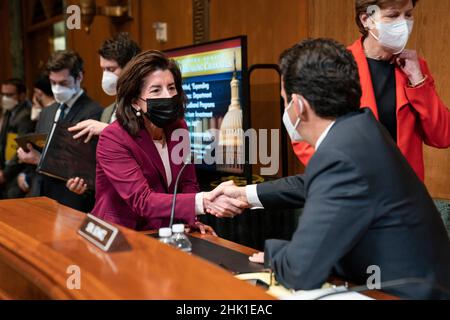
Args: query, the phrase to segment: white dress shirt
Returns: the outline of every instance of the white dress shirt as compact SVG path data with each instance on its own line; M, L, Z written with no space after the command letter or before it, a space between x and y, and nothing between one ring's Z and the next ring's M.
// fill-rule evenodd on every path
M81 96L84 92L84 91L82 88L81 90L64 104L67 106L64 112L64 118L67 116L73 106L76 102Z

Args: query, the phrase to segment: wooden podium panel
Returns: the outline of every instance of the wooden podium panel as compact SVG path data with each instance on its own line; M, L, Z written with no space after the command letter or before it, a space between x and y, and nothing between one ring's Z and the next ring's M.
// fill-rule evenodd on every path
M0 201L0 299L181 299L185 300L212 299L228 300L230 299L265 300L273 298L259 288L238 280L221 268L196 257L167 246L152 238L129 229L118 227L132 249L128 251L105 253L76 233L84 218L85 214L61 205L54 201L46 198L31 198L20 200L8 200ZM80 289L70 289L68 282L72 274L70 268L74 266L80 270Z

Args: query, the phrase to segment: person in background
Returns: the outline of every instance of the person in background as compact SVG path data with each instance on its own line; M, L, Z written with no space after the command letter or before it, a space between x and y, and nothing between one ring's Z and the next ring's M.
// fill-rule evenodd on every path
M182 77L178 65L159 51L148 51L140 54L127 64L118 81L117 88L117 121L105 128L100 136L97 148L96 200L92 214L104 220L137 230L156 229L170 225L171 210L177 178L179 176L175 210L175 222L186 224L203 232L213 232L212 228L201 225L196 216L204 214L206 209L212 206L222 213L240 213L244 204L237 200L226 197L218 197L213 203L209 199L209 193L199 193L194 164L183 165L183 160L178 162L172 156L173 150L181 145L184 150L190 150L189 139L184 139L180 142L172 141L172 132L181 129L188 134L184 115L187 99L182 87ZM185 170L179 177L183 166Z
M44 73L39 75L34 84L32 103L31 120L37 122L42 111L44 109L56 103L52 90L48 74Z
M40 74L34 83L33 96L32 101L31 120L37 123L41 114L42 110L56 103L51 87L50 81L48 75L45 73ZM29 193L32 182L35 175L36 166L28 164L21 173L17 176L17 184L12 187L15 191L11 191L18 195L15 197L20 197L24 196Z
M23 81L19 79L9 79L2 83L1 87L2 105L4 114L3 125L0 135L0 197L5 198L16 197L20 195L9 192L16 183L17 176L23 168L23 164L18 162L16 156L16 144L14 139L19 136L33 132L36 123L31 120L31 103L27 99L26 94L27 90Z
M99 120L103 110L101 106L87 95L81 87L84 75L84 63L80 56L75 52L70 50L58 51L53 54L47 63L47 70L55 99L57 103L47 108L42 111L36 127L36 133L44 133L49 134L55 120L58 122L63 121L67 123L75 124L88 119ZM32 184L31 191L31 196L45 196L53 199L62 204L83 212L89 212L92 208L95 201L91 194L81 195L74 194L65 187L66 182L40 174L37 174ZM19 148L18 153L19 159L23 162L28 164L37 165L40 160L41 154L30 145L28 145L29 152ZM56 120L55 117L59 110L60 117Z
M127 33L120 33L114 37L105 41L102 45L98 52L100 57L100 66L103 71L102 86L104 93L115 98L117 91L117 81L121 74L123 69L132 58L141 52L141 50L137 43L130 39ZM115 102L105 109L102 114L100 121L92 120L92 119L83 121L72 127L68 131L75 132L74 139L78 139L84 137L86 143L94 136L99 136L104 129L110 124L116 120L116 115L117 103ZM73 192L79 194L83 194L87 191L87 186L85 182L82 178L77 177L68 180L66 187Z
M362 88L361 107L369 107L376 117L387 130L422 182L425 176L423 154L423 144L438 148L450 148L450 111L439 97L435 87L434 81L426 61L419 57L416 51L405 49L414 24L414 9L419 0L355 0L356 16L356 23L362 35L354 44L349 47L358 65ZM308 143L293 141L294 151L303 164L307 165L315 151Z
M282 77L282 95L285 102L284 126L293 140L303 139L317 149L304 174L246 187L222 186L213 191L212 196L227 195L248 203L249 207L258 207L282 209L304 208L291 241L277 240L266 240L265 251L251 257L251 261L263 263L274 271L277 280L289 289L302 290L319 289L333 274L358 285L373 284L373 272L367 271L375 267L379 270L377 274L382 290L404 299L450 299L450 243L444 224L430 195L425 187L394 143L388 131L377 121L369 108L360 108L361 89L356 62L350 52L331 39L304 40L282 54L280 61ZM399 281L396 287L384 287L386 281ZM208 209L212 214L221 215Z

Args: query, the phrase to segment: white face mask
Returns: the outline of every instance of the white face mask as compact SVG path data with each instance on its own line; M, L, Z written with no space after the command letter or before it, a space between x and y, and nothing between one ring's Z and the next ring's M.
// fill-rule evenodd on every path
M369 31L372 35L386 50L395 55L401 53L405 48L408 42L410 35L412 31L414 22L410 20L403 19L397 22L389 23L385 23L377 22L371 18L375 23L376 29L378 30L379 36L377 37L371 30Z
M110 96L115 96L117 93L117 82L119 77L115 74L111 72L107 71L104 71L103 76L102 83L102 87L105 93Z
M297 130L298 127L302 119L298 118L295 124L292 124L292 123L289 116L288 111L292 108L294 100L292 100L286 109L285 109L283 117L283 122L286 129L290 137L293 142L299 142L303 140L302 136L301 136ZM300 112L303 112L303 103L301 99L299 97L300 108Z
M61 104L65 103L71 99L72 97L76 95L77 91L75 88L69 88L64 86L58 85L52 85L52 91L54 95L55 100L59 103Z
M33 104L31 111L31 120L33 121L37 121L39 118L41 111L42 113L42 108L38 106L34 106Z
M10 111L13 109L18 105L18 100L15 99L10 97L4 96L2 98L2 107L4 111Z

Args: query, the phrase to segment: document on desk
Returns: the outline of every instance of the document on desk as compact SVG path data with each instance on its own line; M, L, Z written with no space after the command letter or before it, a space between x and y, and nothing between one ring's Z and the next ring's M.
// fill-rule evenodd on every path
M292 291L277 283L275 284L270 285L271 283L271 273L269 272L256 272L252 273L245 273L236 275L235 277L239 279L244 281L256 279L261 281L265 283L269 288L266 292L268 294L276 298L280 299L281 297L288 296L292 294Z
M373 300L373 299L361 294L353 292L345 292L348 290L344 287L334 287L329 283L325 283L321 289L306 291L296 291L290 290L279 284L278 283L270 285L271 281L271 272L257 272L253 273L248 273L236 275L235 277L243 281L257 279L263 282L269 286L269 288L266 293L281 300L314 300L328 294L337 293L336 295L330 295L320 300Z
M342 286L343 287L331 287L314 290L304 291L298 291L292 294L280 297L281 300L317 300L315 299L322 300L375 300L360 293L352 292L348 292L347 288ZM321 298L319 298L326 295L328 296ZM327 295L332 294L334 295Z

